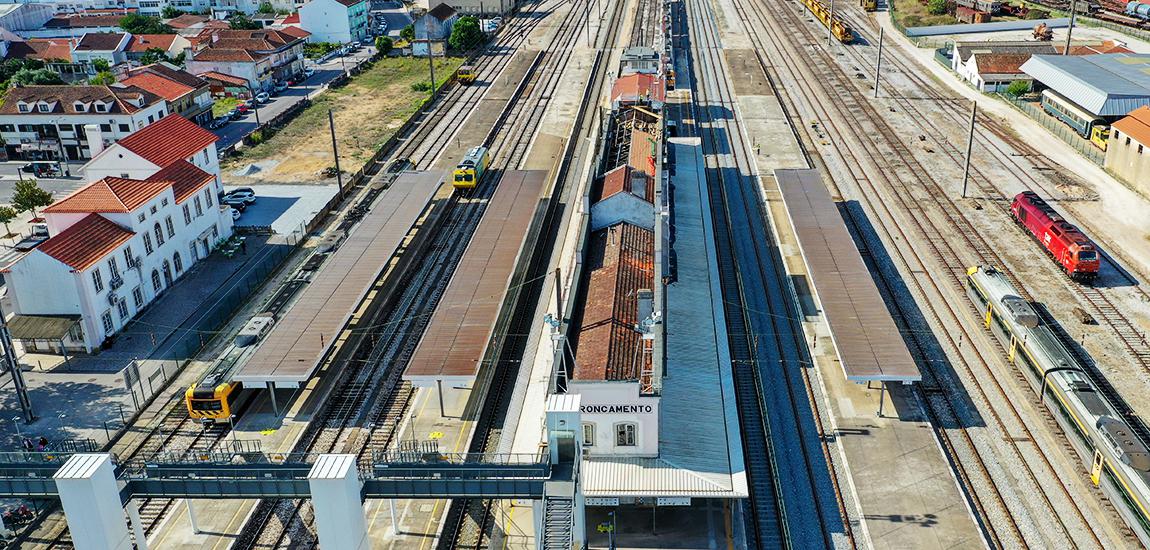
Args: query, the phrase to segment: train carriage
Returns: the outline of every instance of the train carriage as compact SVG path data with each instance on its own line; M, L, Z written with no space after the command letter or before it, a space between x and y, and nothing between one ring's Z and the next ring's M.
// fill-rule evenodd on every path
M1009 363L1019 368L1067 436L1084 467L1089 469L1091 479L1111 500L1119 514L1144 545L1150 546L1150 453L1145 442L1135 434L1117 410L1121 403L1112 403L1107 395L1101 392L1083 369L1077 358L1065 348L1051 327L1044 324L1032 305L1023 299L1003 273L991 267L976 266L968 270L967 293L977 309L983 325L1004 345Z
M457 165L453 173L453 186L458 189L471 189L477 186L489 164L488 148L482 146L478 146L469 150L462 161Z
M1025 191L1015 196L1010 207L1011 217L1044 248L1050 257L1054 259L1070 278L1075 280L1089 282L1096 278L1101 266L1100 252L1093 242L1074 225L1068 222L1033 191Z
M1064 97L1053 90L1047 89L1041 93L1041 105L1045 112L1061 121L1076 131L1081 137L1089 139L1093 128L1096 124L1105 125L1105 121L1101 118L1091 114L1074 104Z

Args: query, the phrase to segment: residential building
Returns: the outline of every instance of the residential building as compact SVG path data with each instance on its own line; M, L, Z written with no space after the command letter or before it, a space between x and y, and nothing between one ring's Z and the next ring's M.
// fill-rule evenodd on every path
M499 14L504 14L515 5L515 0L448 0L447 5L457 12L464 15ZM439 4L442 0L416 0L413 5L418 9L428 10Z
M73 321L58 333L47 339L43 351L92 351L120 331L142 310L168 289L200 259L206 258L218 241L232 233L230 209L216 202L219 190L218 163L214 165L216 172L206 172L203 157L215 159L215 136L181 117L171 116L110 147L93 162L104 163L124 153L130 177L109 176L98 179L43 210L51 237L12 265L5 274L16 318L54 317Z
M142 34L140 35L133 35L125 50L126 57L128 61L140 62L144 55L150 51L160 50L171 59L176 57L191 47L191 43L188 39L177 34Z
M90 181L111 177L146 179L155 173L168 167L177 160L184 160L201 170L214 175L216 190L222 192L222 184L219 179L219 159L215 144L218 137L179 115L172 115L111 145L98 153L84 166L85 178ZM179 139L179 144L170 144L167 136L173 136Z
M368 14L369 2L365 0L312 0L298 8L299 27L311 34L311 40L315 42L344 43L363 40L368 37Z
M4 154L0 155L6 160L58 160L62 155L71 160L87 159L112 142L125 137L164 117L168 113L165 99L135 86L93 86L89 85L61 86L19 86L7 90L0 105L0 137L4 142Z
M128 45L134 37L129 33L85 33L73 49L71 58L74 63L85 65L91 65L98 59L104 60L111 66L126 62ZM95 73L95 68L90 71Z
M82 13L80 14L66 14L54 16L40 28L19 32L26 38L79 38L89 33L120 33L125 32L119 27L119 23L125 14L101 14L95 15Z
M966 63L960 64L961 69L960 76L980 91L989 93L1004 92L1013 82L1018 81L1032 82L1031 77L1021 70L1021 65L1031 58L1031 54L1020 54L976 53L971 55Z
M235 97L245 99L251 98L251 90L248 86L247 80L242 78L213 71L197 75L209 83L212 98Z
M1112 119L1124 116L1141 106L1150 105L1150 54L1135 54L1115 53L1077 56L1047 55L1034 55L1022 65L1022 70L1035 80L1036 89L1051 89L1093 116Z
M646 46L634 46L624 49L620 61L620 74L623 75L636 73L651 74L658 74L661 70L661 63L659 54L653 48Z
M1012 82L1019 80L1032 81L1031 77L1021 70L1021 66L1033 55L1048 55L1061 54L1065 49L1065 44L1050 42L1019 41L976 42L959 42L954 45L951 56L951 68L964 80L983 92L1002 92ZM1070 55L1089 55L1105 53L1131 53L1124 45L1113 41L1104 41L1097 43L1075 44L1071 46Z
M167 100L168 112L177 114L198 124L203 124L211 120L213 100L209 82L203 79L165 63L154 63L143 67L130 69L121 84L139 87Z
M186 69L194 74L217 72L242 78L255 90L269 90L275 83L284 81L304 71L303 39L276 29L256 30L212 30L210 36L195 50L186 64Z
M87 64L73 63L71 59L72 51L78 40L70 38L31 38L11 41L5 59L34 59L44 62L47 68L61 75L64 80L70 82L85 80L89 77Z
M438 55L441 48L445 48L445 41L449 38L452 29L459 16L456 10L447 4L440 3L414 21L415 41L412 45L412 53L416 56L427 56L429 51L429 42L437 42L434 52Z
M1111 132L1107 146L1104 166L1108 170L1131 185L1142 194L1150 196L1150 107L1142 106L1115 122L1111 127Z
M0 4L0 27L13 32L18 32L40 29L52 18L56 10L52 4L35 3L19 4L7 4Z
M202 29L209 20L209 18L204 16L192 14L183 14L167 21L166 24L178 32L188 29Z

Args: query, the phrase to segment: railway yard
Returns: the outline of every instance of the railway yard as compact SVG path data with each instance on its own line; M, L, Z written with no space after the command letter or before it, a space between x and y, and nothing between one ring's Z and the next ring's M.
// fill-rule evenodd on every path
M895 28L885 2L823 2L819 0L536 0L511 6L491 40L463 62L474 78L450 79L338 196L293 253L205 343L199 355L124 419L122 429L82 449L20 447L24 435L47 430L29 422L0 456L0 491L5 505L33 507L32 518L5 527L7 547L43 549L570 548L1150 548L1150 270L1150 199L996 94L982 93ZM1090 31L1135 51L1150 51L1150 43L1109 28ZM1104 2L1105 20L1122 24L1121 7ZM60 370L60 381L78 381L88 374Z

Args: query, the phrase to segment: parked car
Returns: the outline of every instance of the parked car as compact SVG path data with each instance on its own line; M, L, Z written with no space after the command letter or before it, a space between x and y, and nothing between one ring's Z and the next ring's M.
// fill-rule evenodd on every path
M255 96L255 100L259 103L264 104L268 103L270 100L270 95L266 92L261 92Z
M226 197L221 200L221 204L229 205L232 209L242 213L247 207L247 203L243 199L239 198L230 197Z
M241 216L242 212L239 210L233 207L231 210L231 216L233 221L239 220Z
M235 190L226 194L224 199L226 201L230 199L243 201L246 204L253 204L256 200L256 194L248 188L243 188L243 190Z
M54 175L58 169L57 163L53 162L31 162L21 166L21 171L39 176L44 175Z
M237 106L234 110L241 115L245 114L252 109L251 108L246 101L237 105Z
M315 69L311 67L307 67L304 71L304 79L309 78L314 75L315 71Z
M230 120L234 120L240 118L243 114L237 109L232 109L227 112L225 116Z
M288 89L289 84L285 82L279 82L274 86L274 90L277 94L278 93L282 92Z

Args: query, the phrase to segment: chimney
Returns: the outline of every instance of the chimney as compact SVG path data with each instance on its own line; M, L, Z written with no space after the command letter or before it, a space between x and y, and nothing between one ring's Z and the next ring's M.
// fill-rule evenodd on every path
M84 129L85 134L90 150L90 156L94 157L104 150L104 143L102 133L98 124L85 124Z

